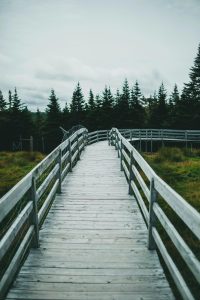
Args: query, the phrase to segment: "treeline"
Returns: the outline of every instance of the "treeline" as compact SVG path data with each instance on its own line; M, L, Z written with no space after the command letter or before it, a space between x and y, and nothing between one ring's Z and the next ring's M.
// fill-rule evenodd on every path
M117 90L115 94L112 93L110 87L106 86L101 94L95 95L91 89L87 99L85 99L81 89L80 83L78 83L73 93L70 105L66 103L65 108L61 110L59 102L54 90L51 90L47 107L45 113L40 112L38 109L36 113L31 113L21 101L18 96L16 88L13 94L9 91L7 102L0 90L0 150L6 149L11 150L17 147L21 137L26 137L33 136L34 140L34 148L37 150L50 151L61 141L62 135L59 125L67 129L80 124L87 127L90 131L100 129L110 129L111 127L126 128L160 128L183 129L200 129L200 46L199 44L198 52L189 74L190 79L189 82L184 84L183 90L179 92L176 83L172 92L168 93L162 82L157 92L156 90L152 96L144 97L137 80L131 88L127 79L125 79L121 90Z

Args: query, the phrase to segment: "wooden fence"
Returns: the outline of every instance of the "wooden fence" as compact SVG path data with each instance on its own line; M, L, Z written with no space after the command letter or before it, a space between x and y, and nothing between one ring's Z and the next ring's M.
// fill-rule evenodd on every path
M194 276L198 284L200 284L200 262L186 243L180 234L164 212L157 200L159 196L166 202L191 231L199 242L200 238L200 214L166 183L158 176L139 153L117 129L112 129L109 134L109 144L114 145L120 158L121 168L125 173L129 186L129 193L134 194L142 212L148 228L148 248L151 250L158 248L173 279L183 299L194 299L192 294L175 263L167 250L157 229L157 220L158 220L176 248L178 252ZM131 130L130 132L121 131L128 137L135 131Z
M39 229L43 222L56 193L61 193L61 183L68 172L72 170L77 161L80 157L80 154L87 142L87 130L83 128L77 131L61 144L42 161L4 196L0 200L0 265L0 298L3 298L6 293L30 247L39 247Z

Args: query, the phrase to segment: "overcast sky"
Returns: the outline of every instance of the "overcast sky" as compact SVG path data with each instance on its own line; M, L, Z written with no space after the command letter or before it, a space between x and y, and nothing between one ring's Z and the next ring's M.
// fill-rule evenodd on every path
M115 94L116 89L121 87L126 76L131 86L138 80L144 94L147 95L157 90L162 81L170 92L175 82L182 88L183 82L187 82L189 70L193 63L200 40L200 0L0 0L0 88L6 97L9 89L13 90L16 85L20 97L30 110L36 110L37 106L41 111L46 107L51 88L54 88L63 108L65 101L70 102L73 89L79 80L86 97L91 87L96 94L104 89L105 85L109 85Z

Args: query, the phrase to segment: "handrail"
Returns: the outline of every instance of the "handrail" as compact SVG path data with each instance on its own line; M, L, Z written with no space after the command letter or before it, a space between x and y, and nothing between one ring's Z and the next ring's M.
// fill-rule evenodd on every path
M92 144L96 142L107 140L108 140L109 130L96 130L98 131L89 132L88 135L88 144Z
M182 141L189 142L196 141L200 141L200 130L182 130L162 129L119 129L119 131L126 139L133 140L161 140Z
M118 152L118 156L120 159L121 170L124 171L126 177L129 185L129 193L134 194L144 217L148 230L148 249L153 250L157 248L162 256L181 295L185 299L189 300L194 298L190 290L172 258L168 252L163 242L157 229L157 224L156 220L157 218L164 229L184 261L194 276L197 282L200 283L200 262L181 236L181 235L165 214L158 201L158 194L166 202L192 232L197 239L200 240L200 214L181 196L176 192L165 182L158 176L134 147L129 142L125 137L130 137L130 134L135 133L135 130L124 130L120 133L119 129L113 128L109 133L109 144L115 146L115 148ZM140 131L140 136L144 134L144 130ZM145 202L144 197L146 198L148 205ZM172 135L172 130L168 132ZM145 175L146 180L142 179ZM197 131L199 135L200 137L200 131ZM143 176L141 174L140 170L142 170Z
M66 175L73 167L80 157L81 152L87 143L87 128L80 128L57 147L19 182L6 194L0 200L0 223L1 227L0 234L1 238L0 243L0 262L3 267L0 271L0 299L4 297L18 270L27 251L31 247L39 247L39 228L42 224L56 193L61 193L61 185L62 181ZM1 231L5 228L5 232ZM10 221L12 215L12 220Z

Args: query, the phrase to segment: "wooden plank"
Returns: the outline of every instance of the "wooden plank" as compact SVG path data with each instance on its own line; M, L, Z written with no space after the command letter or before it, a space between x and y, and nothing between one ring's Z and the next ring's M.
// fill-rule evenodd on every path
M49 174L45 179L38 189L37 192L37 199L39 199L45 191L49 184L52 180L55 176L56 177L57 174L59 169L59 164L57 163Z
M150 191L147 186L142 177L135 166L132 166L132 170L143 191L149 203L150 199Z
M21 228L27 219L28 217L29 219L30 213L31 213L33 208L33 204L32 202L28 202L27 204L21 212L5 234L0 241L0 261L6 253L12 243L19 232Z
M153 228L152 233L158 248L169 270L171 275L174 280L179 291L184 300L189 300L187 299L195 300L189 289L184 280L182 276L174 263L172 259L168 253L166 248L165 248L164 244L161 239L158 232L155 228Z
M38 213L38 218L40 224L42 220L53 198L54 197L57 190L59 184L59 180L57 179L48 195L45 201L40 209Z
M157 291L157 293L147 292L142 291L140 292L132 292L118 293L114 291L110 292L104 292L103 289L99 292L68 292L50 291L52 292L47 291L43 291L23 290L23 294L21 290L13 289L8 295L6 299L10 299L37 300L45 299L43 300L67 300L65 299L74 300L134 300L170 300L175 298L169 294L169 290Z
M31 226L28 230L24 238L16 252L12 260L0 281L0 298L4 298L8 288L20 266L20 264L29 246L34 230L33 226Z
M198 282L200 283L200 263L196 257L190 249L177 231L173 225L164 213L160 207L158 203L154 203L153 208L154 211L160 222L168 234L172 241L176 247L179 253L182 257L193 274Z
M9 191L0 199L0 224L6 216L14 207L24 195L30 188L32 183L32 172L30 172L21 180Z
M155 188L158 192L171 207L183 221L190 229L196 236L199 240L200 238L200 229L199 231L200 225L200 214L182 197L176 192L166 183L160 178L157 175L154 180L155 180Z
M135 194L136 198L144 216L145 220L148 225L149 222L149 214L146 207L143 199L135 183L133 182L135 181L131 181L131 186Z

